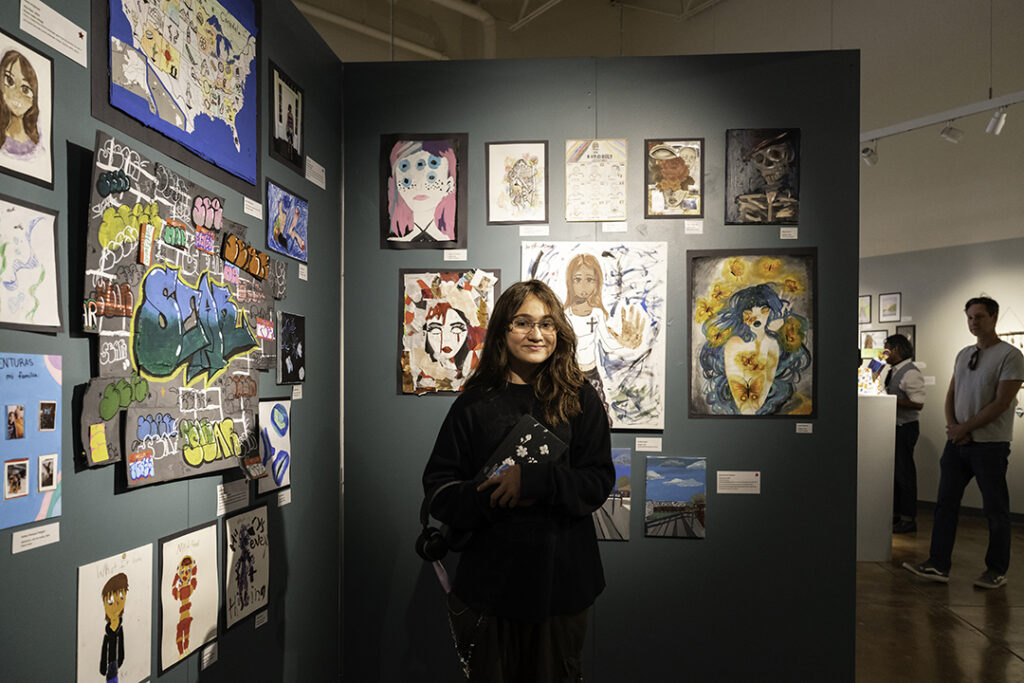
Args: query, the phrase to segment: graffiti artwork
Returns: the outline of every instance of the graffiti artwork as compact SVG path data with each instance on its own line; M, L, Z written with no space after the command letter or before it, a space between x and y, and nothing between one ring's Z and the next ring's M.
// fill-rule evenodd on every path
M536 278L547 283L564 302L565 312L577 336L577 358L584 375L603 398L613 429L663 429L665 416L665 353L667 245L663 242L628 243L576 242L523 242L522 247L522 279Z
M225 519L224 539L225 551L224 572L225 578L224 603L227 628L266 606L269 598L269 546L267 524L267 507L263 506Z
M430 271L402 269L399 276L402 317L400 329L399 393L415 394L460 391L465 381L478 362L496 296L500 270L452 271Z
M159 540L159 589L160 622L159 648L161 673L202 647L207 642L217 638L218 599L220 582L217 559L217 523L213 522Z
M245 227L224 217L224 201L157 162L150 160L124 142L102 132L98 133L86 249L85 300L82 304L83 329L98 336L98 376L86 386L79 426L86 465L99 466L127 458L128 486L156 483L239 465L246 452L256 455L257 371L273 367L277 344L264 322L274 320L274 281L266 276L278 270L269 257L246 242ZM124 415L123 443L119 425Z

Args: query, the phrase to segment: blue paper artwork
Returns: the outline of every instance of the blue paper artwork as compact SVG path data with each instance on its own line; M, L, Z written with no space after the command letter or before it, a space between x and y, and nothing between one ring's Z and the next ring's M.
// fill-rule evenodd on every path
M61 515L61 434L62 356L9 353L0 353L0 395L5 418L4 432L0 441L0 461L3 465L3 496L0 502L0 528L7 528Z
M703 539L706 534L706 458L696 457L648 456L646 476L645 536L652 537L692 538Z
M267 245L269 249L296 259L304 263L307 262L307 247L309 210L307 201L287 190L268 178L267 183Z
M629 541L629 535L631 488L631 448L612 448L612 457L615 470L615 482L612 490L604 504L592 514L598 540L623 541Z
M190 151L250 183L256 185L259 144L256 6L251 0L196 0L187 6L178 2L140 3L129 0L110 0L109 47L110 105L177 142Z

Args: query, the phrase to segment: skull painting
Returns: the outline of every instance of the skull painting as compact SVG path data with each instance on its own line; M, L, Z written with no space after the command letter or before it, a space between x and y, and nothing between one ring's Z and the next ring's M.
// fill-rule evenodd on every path
M800 129L734 129L727 131L726 150L727 161L726 172L727 197L726 208L726 224L797 224L799 208Z

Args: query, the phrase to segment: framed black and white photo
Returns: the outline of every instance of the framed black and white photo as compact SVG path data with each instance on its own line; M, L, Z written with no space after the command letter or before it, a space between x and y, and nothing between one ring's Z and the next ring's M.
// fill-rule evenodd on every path
M273 61L269 61L271 94L270 98L271 116L269 152L271 156L304 176L305 171L304 138L304 108L303 89L277 66Z

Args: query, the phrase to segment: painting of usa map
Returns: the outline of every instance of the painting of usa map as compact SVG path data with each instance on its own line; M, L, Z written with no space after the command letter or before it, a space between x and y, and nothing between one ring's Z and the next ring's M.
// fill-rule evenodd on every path
M251 0L109 0L109 42L110 104L149 127L159 131L201 157L254 185L257 180L259 141L256 8Z

